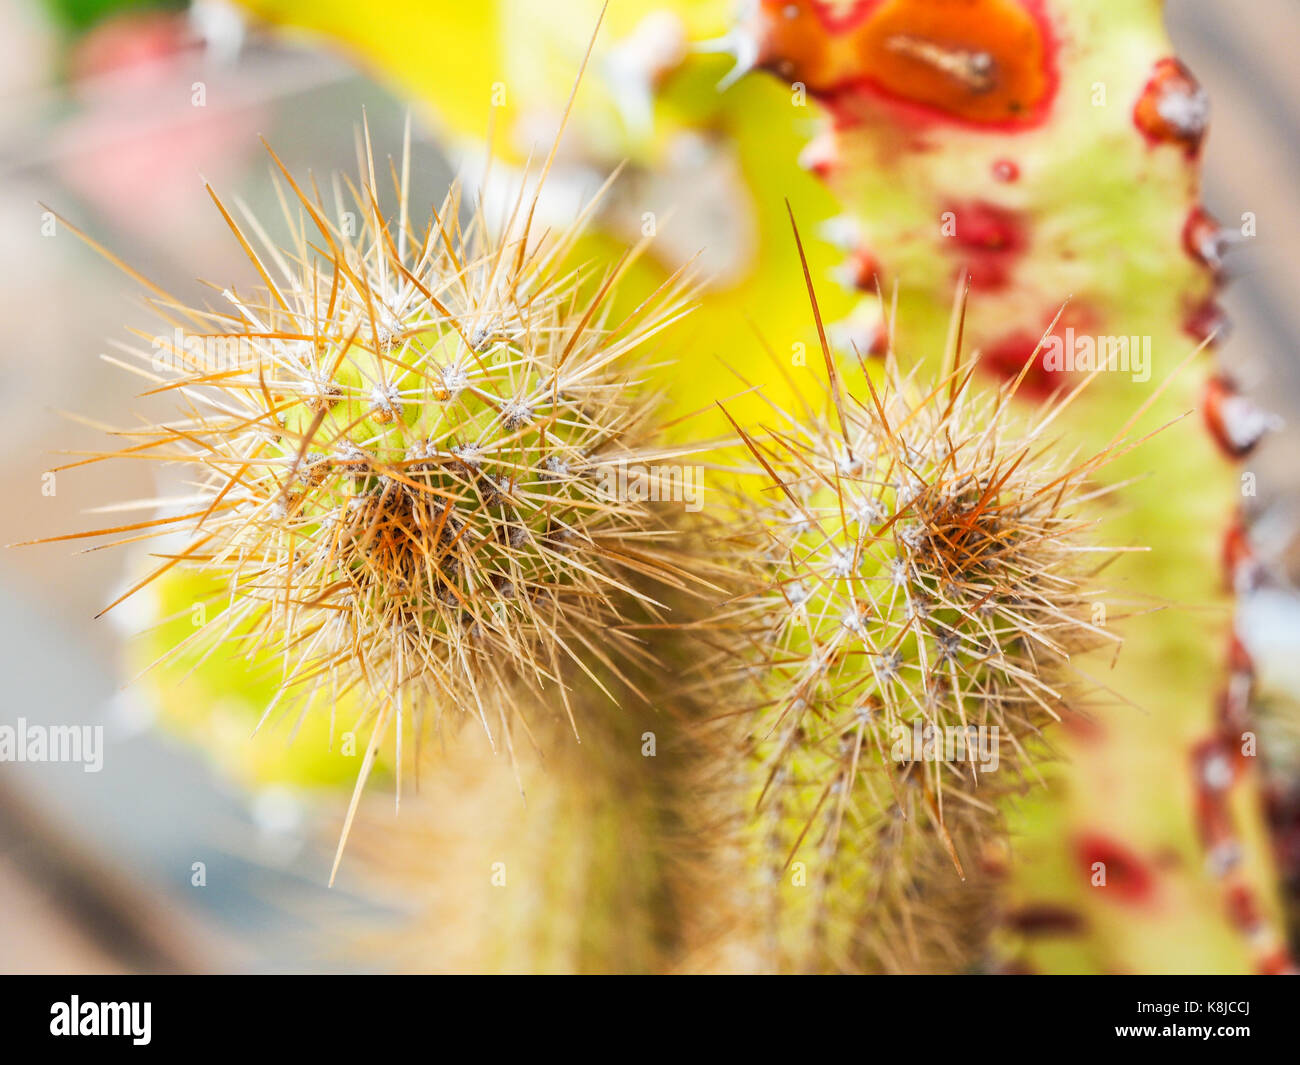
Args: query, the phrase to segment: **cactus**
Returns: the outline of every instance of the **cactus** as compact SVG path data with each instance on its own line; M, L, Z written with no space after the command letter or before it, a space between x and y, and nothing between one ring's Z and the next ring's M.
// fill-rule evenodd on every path
M749 561L756 585L727 606L720 618L734 638L727 657L739 664L731 684L744 693L750 678L756 710L742 716L740 789L733 819L755 874L753 935L768 942L769 967L904 972L969 970L993 965L990 941L997 912L992 867L1007 848L1001 806L1040 774L1048 726L1087 711L1099 693L1079 655L1121 642L1093 575L1101 548L1091 541L1098 471L1127 449L1139 409L1100 452L1081 459L1054 437L1060 422L1091 381L1029 413L1012 402L1033 364L999 390L982 387L975 362L962 362L963 297L957 301L940 370L904 367L891 349L880 367L859 363L863 384L851 387L828 347L806 262L803 266L824 355L822 393L786 406L772 402L771 422L741 434L768 480L767 492L747 508L731 554Z
M542 695L559 691L569 719L594 721L592 745L561 752L532 813L498 835L525 850L528 881L553 910L591 900L598 930L493 959L507 967L614 969L717 966L905 971L1020 965L1049 969L1281 968L1258 825L1232 801L1253 667L1234 640L1214 738L1198 745L1223 628L1216 614L1183 608L1144 619L1105 687L1068 685L1067 653L1115 634L1085 610L1139 597L1197 607L1213 600L1213 535L1232 476L1220 458L1248 454L1269 424L1218 371L1204 389L1174 372L1196 339L1210 347L1222 320L1213 299L1228 236L1197 202L1197 155L1206 124L1206 97L1168 51L1155 0L863 0L847 4L752 0L724 45L741 59L724 95L702 102L696 91L712 61L682 62L681 35L711 20L703 5L644 22L638 3L616 9L620 43L598 66L610 87L583 114L584 151L604 165L623 152L648 183L680 126L707 125L731 145L759 200L790 179L772 157L802 120L778 121L776 84L739 75L761 65L820 103L831 122L802 157L846 211L825 233L848 254L840 275L858 302L848 320L818 331L829 355L824 410L802 405L800 383L761 382L784 429L745 437L777 485L748 531L730 541L760 584L731 606L752 623L738 649L747 695L721 689L722 717L701 725L693 699L671 713L691 725L691 754L707 783L692 791L678 765L653 774L630 751L647 718L592 715L593 689L673 703L661 675L633 683L629 668L691 658L659 624L688 579L655 511L593 486L595 472L681 454L656 442L675 431L622 362L685 308L684 288L624 259L591 291L561 266L577 231L543 247L529 239L532 210L521 198L503 237L479 213L462 226L455 192L419 238L402 201L397 221L383 219L370 151L352 199L363 233L345 234L317 195L292 187L318 236L287 217L296 247L256 251L220 203L266 287L212 312L155 293L168 322L207 338L250 342L267 375L212 375L188 366L166 375L142 349L150 382L184 397L188 422L135 431L143 455L191 461L200 471L200 511L104 533L196 528L152 576L182 623L195 594L229 606L183 644L201 650L200 675L233 690L218 647L249 656L264 675L243 693L330 742L322 702L374 727L348 822L386 730L398 739L390 766L402 791L404 716L417 736L439 708L465 704L510 751L521 723L544 750L562 741ZM406 44L432 22L441 37L507 48L553 17L504 1L480 17L441 3L401 11L412 32L372 36L366 49L441 104L455 131L476 128L494 68L449 45L447 64L418 60ZM1011 778L1038 768L1038 735L1058 715L1071 757L1031 796L950 763L884 759L881 747L910 704L938 725L967 724L960 692L978 691L979 723L1006 730ZM701 318L701 351L732 333L738 303L781 336L798 316L778 270L759 270L714 295ZM1111 540L1155 550L1120 557L1101 596L1073 567L1084 482L1103 469ZM1149 408L1153 423L1171 423L1199 402L1210 433L1177 423L1135 453L1114 453L1116 413ZM989 575L969 556L1016 531L1009 609L966 594ZM556 57L531 39L511 100L548 100ZM463 958L510 928L533 943L538 924L516 909L484 917ZM741 934L703 946L685 927L694 904L719 908ZM1079 350L1111 333L1136 338L1123 376ZM454 793L492 793L497 765L466 756ZM896 589L874 628L855 612L857 582ZM806 892L753 884L790 861L814 868ZM1220 901L1196 868L1192 810L1225 887ZM1025 452L1048 424L1086 461ZM620 892L609 888L630 856L623 839L653 841ZM1224 552L1239 583L1252 563L1239 527ZM945 336L953 281L972 290L958 329ZM856 395L844 387L859 354L882 356ZM771 219L760 204L755 258L772 262ZM890 341L942 363L901 372ZM855 521L869 504L895 512L865 538ZM574 876L547 878L548 849L574 856ZM456 827L440 818L443 861L478 851L445 842ZM416 840L394 851L427 885ZM671 845L708 851L699 868L667 857ZM905 447L882 426L932 426ZM701 828L683 844L665 808ZM630 635L643 618L655 632L651 652ZM953 473L959 452L976 493L973 502ZM758 406L757 389L725 405L732 414ZM297 15L346 33L332 12ZM654 795L621 796L619 782L634 779ZM1181 785L1153 798L1148 776ZM371 863L393 859L377 831ZM993 392L971 366L1010 382Z
M557 690L576 733L565 673L571 664L597 683L596 668L621 676L621 662L644 660L646 653L622 626L632 613L652 620L659 609L646 584L680 589L687 581L658 506L659 485L629 493L616 476L628 467L651 481L685 448L660 446L656 394L637 384L639 351L688 308L686 278L672 278L630 314L611 318L607 300L632 253L594 279L562 265L584 221L548 240L531 235L536 198L520 196L499 235L481 208L463 220L461 192L454 186L425 229L416 230L407 196L408 157L391 174L400 201L394 217L383 216L368 135L359 185L336 183L332 208L280 167L293 197L281 196L292 245L277 249L251 216L242 227L213 192L213 200L263 281L252 293L220 288L223 308L188 307L150 284L155 308L175 332L149 347L122 345L152 389L178 398L175 417L125 433L127 446L92 459L138 457L185 465L193 493L173 515L54 539L115 536L134 542L183 530L181 542L122 598L179 568L208 583L212 616L170 652L206 658L225 649L279 675L260 719L327 715L348 714L371 729L335 861L336 872L362 787L389 735L400 802L404 743L465 715L478 719L493 746L514 753L527 691ZM245 227L264 245L255 251Z
M1101 363L1111 370L1060 422L1082 447L1095 446L1104 410L1165 378L1195 340L1212 347L1223 322L1213 298L1229 236L1198 203L1198 153L1207 125L1207 96L1169 51L1158 3L1073 3L1066 0L868 0L843 6L764 0L750 4L724 45L741 65L764 67L821 102L829 119L802 159L836 193L845 211L826 234L849 253L841 276L860 293L859 307L832 335L865 351L880 351L885 334L879 292L898 285L897 337L907 349L937 350L950 278L967 279L973 295L965 329L987 368L1016 376L1050 325L1053 329L1020 393L1044 398ZM1257 819L1220 817L1225 785L1241 767L1242 719L1218 727L1213 765L1196 750L1197 780L1179 782L1180 802L1154 793L1144 780L1181 778L1220 679L1219 651L1228 641L1218 614L1170 611L1124 654L1111 685L1147 716L1106 714L1094 727L1076 729L1070 767L1058 783L1059 802L1041 804L1021 821L1019 901L1027 913L1052 911L1075 915L1051 928L1104 927L1096 938L1039 941L1017 949L1026 964L1049 968L1166 971L1216 965L1272 971L1285 964L1270 924L1274 908ZM1235 476L1222 457L1238 458L1256 444L1268 423L1218 371L1204 387L1186 375L1157 402L1155 416L1167 422L1200 405L1213 438L1197 440L1190 425L1178 426L1109 472L1116 483L1158 471L1155 481L1125 487L1120 538L1151 544L1152 556L1120 561L1114 577L1160 600L1198 608L1216 601L1215 538ZM1209 868L1225 882L1227 919L1206 920L1204 911L1220 906L1199 873L1193 830L1198 821L1213 849ZM1245 934L1243 944L1228 941L1231 926Z

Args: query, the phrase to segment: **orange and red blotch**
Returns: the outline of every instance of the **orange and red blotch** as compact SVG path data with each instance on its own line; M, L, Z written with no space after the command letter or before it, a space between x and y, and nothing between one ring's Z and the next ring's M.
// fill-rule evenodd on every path
M876 101L895 105L918 125L942 119L971 126L1005 130L1035 126L1044 118L1057 88L1056 43L1040 0L760 0L758 62L792 82L799 82L848 116L859 110L854 103Z
M1208 379L1203 392L1201 407L1209 432L1225 456L1236 461L1247 457L1274 426L1274 419L1246 396L1240 393L1232 379L1220 373Z
M1198 151L1208 125L1209 111L1208 96L1187 68L1175 58L1164 58L1157 62L1151 76L1135 104L1133 117L1135 125L1152 144L1179 144L1192 156Z

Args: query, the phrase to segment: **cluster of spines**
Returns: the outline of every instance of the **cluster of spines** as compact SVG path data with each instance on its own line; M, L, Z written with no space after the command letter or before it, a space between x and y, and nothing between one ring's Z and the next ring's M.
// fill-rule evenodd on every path
M776 967L941 971L984 964L986 940L969 929L990 928L986 859L1003 845L999 802L1034 776L1046 749L1043 731L1065 713L1083 711L1095 692L1069 667L1072 654L1120 642L1090 581L1087 501L1096 495L1091 476L1120 450L1125 429L1109 449L1080 462L1058 450L1049 428L1087 382L1025 423L1013 399L1023 377L994 391L982 388L973 364L960 362L960 302L944 374L904 373L891 350L879 371L859 362L863 385L848 389L823 338L827 376L822 397L793 411L771 404L777 424L739 432L768 482L759 504L746 507L730 555L747 559L751 586L723 611L738 683L753 695L739 746L745 765L739 799L750 811L733 819L763 886L756 910L768 924L770 964Z
M291 242L280 249L247 212L242 227L213 193L213 199L262 280L252 293L221 289L224 308L190 307L150 284L158 314L191 340L122 347L153 390L177 397L178 416L125 433L126 447L91 459L133 456L184 464L193 497L182 514L58 539L130 532L132 541L188 530L135 590L181 565L211 579L218 614L186 641L206 654L223 642L252 659L282 661L282 684L263 715L295 701L303 708L350 705L375 724L357 785L357 794L390 727L396 737L399 798L402 735L443 710L468 711L513 752L514 689L554 688L568 709L565 666L618 668L620 657L645 657L636 640L617 637L631 604L657 611L645 581L680 587L684 579L660 507L620 488L611 473L626 464L652 472L684 451L658 446L657 395L637 380L645 345L689 307L689 282L676 275L625 318L611 322L611 294L629 258L594 279L561 266L583 227L537 239L524 190L495 231L481 208L469 213L455 187L421 231L409 216L409 134L400 169L390 167L400 210L385 218L367 135L360 184L335 182L334 212L316 191L306 192L275 157L291 194L276 181ZM358 234L343 222L360 217Z

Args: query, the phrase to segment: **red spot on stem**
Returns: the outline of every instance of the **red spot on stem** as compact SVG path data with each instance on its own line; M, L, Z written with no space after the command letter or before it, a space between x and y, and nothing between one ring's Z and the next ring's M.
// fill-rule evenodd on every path
M853 252L847 263L849 277L854 287L860 291L875 293L877 289L877 279L883 276L880 262L869 248L861 247Z
M1110 837L1097 833L1091 833L1080 838L1076 844L1076 856L1090 883L1094 881L1097 863L1104 864L1105 886L1095 889L1104 892L1107 898L1129 905L1138 905L1151 901L1155 891L1155 875L1145 861L1131 849Z
M1211 297L1193 307L1184 320L1183 326L1186 333L1199 343L1203 343L1212 338L1214 342L1220 342L1226 337L1231 323L1221 306Z
M972 289L990 291L1004 288L1009 282L1015 267L1028 245L1025 220L1019 213L981 201L949 207L944 215L945 224L950 222L954 228L950 239L952 248L960 259L958 276L969 276Z
M1020 178L1020 169L1017 163L1008 159L1001 159L994 162L992 172L995 179L1004 183L1014 183Z

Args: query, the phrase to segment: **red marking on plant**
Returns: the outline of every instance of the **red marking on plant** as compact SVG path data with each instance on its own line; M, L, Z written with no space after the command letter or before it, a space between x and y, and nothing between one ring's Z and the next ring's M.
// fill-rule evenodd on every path
M1079 741L1091 743L1098 742L1106 736L1106 729L1099 719L1074 712L1067 711L1062 713L1062 727L1072 736Z
M1283 949L1279 948L1263 957L1260 961L1258 970L1260 975L1293 975L1297 974L1297 969L1288 953Z
M872 341L865 354L873 356L884 356L887 352L889 339L887 331L881 324L876 327Z
M1207 798L1224 794L1234 784L1238 766L1233 756L1234 749L1229 747L1217 736L1198 741L1192 748L1191 756L1194 772L1194 781L1199 793L1203 793Z
M848 261L850 276L854 287L863 292L876 292L878 286L877 279L882 277L882 269L879 261L869 248L861 247L853 252Z
M1132 849L1108 836L1098 833L1089 833L1079 838L1075 845L1076 856L1085 875L1092 882L1096 863L1103 863L1105 871L1105 886L1097 889L1104 892L1107 898L1129 905L1148 904L1155 896L1156 876L1147 863Z
M798 161L802 167L820 179L825 180L831 175L838 162L838 147L834 129L827 128L820 131L805 146L799 154Z
M964 205L950 205L945 213L945 220L950 213L954 220L955 230L951 239L951 247L955 248L960 259L957 277L968 276L972 289L986 291L1002 289L1009 283L1016 264L1028 246L1025 220L1019 213L982 201L977 201Z
M1244 763L1247 756L1244 743L1246 734L1254 728L1253 704L1255 685L1255 669L1253 661L1242 643L1235 634L1229 634L1226 676L1216 699L1216 727L1224 747L1238 764Z
M1268 423L1265 416L1251 400L1240 394L1233 382L1221 374L1207 379L1203 392L1201 406L1207 429L1225 456L1234 460L1241 460L1248 456L1268 432Z
M1238 883L1228 889L1226 902L1230 921L1239 929L1246 932L1252 932L1258 929L1263 921L1259 905L1253 892L1246 884Z
M994 162L992 172L995 179L1004 183L1014 183L1020 178L1020 168L1014 161L1007 159L1001 159Z
M1183 229L1183 244L1185 249L1192 258L1216 272L1222 267L1226 243L1221 225L1208 211L1198 205L1189 214Z
M816 17L827 32L833 35L842 35L861 25L873 12L883 0L809 0L809 5ZM786 8L804 6L801 4L783 4L777 3L777 7Z
M1006 918L1006 925L1018 932L1029 937L1056 936L1072 936L1081 934L1087 929L1087 922L1084 916L1076 910L1053 903L1031 903L1010 912Z
M1041 341L1041 335L1021 330L993 342L984 352L981 359L981 366L1004 380L1017 377ZM1067 382L1071 376L1068 371L1049 369L1044 363L1041 350L1035 358L1033 366L1026 375L1018 395L1033 400L1043 400Z
M762 0L755 27L759 37L759 63L851 114L861 109L856 105L873 101L894 108L905 124L928 125L940 121L987 130L1015 131L1038 126L1045 118L1059 86L1058 45L1042 0L860 0L856 3L827 3L820 0Z
M1159 60L1134 106L1133 122L1151 145L1170 144L1181 145L1190 157L1195 157L1203 140L1208 120L1208 104L1204 92L1195 78L1178 59L1169 57Z
M1228 643L1227 663L1232 672L1248 673L1253 676L1255 668L1253 659L1242 641L1235 634L1230 636Z
M114 16L100 23L76 44L69 59L69 69L73 78L78 80L113 74L128 74L147 83L155 81L157 77L156 65L178 54L190 43L184 18L168 13L130 13Z
M1208 297L1189 311L1184 319L1183 325L1184 331L1198 343L1203 343L1213 337L1215 342L1222 342L1229 330L1230 322L1226 314L1213 297Z
M1194 785L1193 819L1203 848L1206 852L1211 874L1220 878L1230 876L1240 860L1240 846L1236 836L1233 817L1228 807L1226 796L1223 792L1201 786L1198 780ZM1194 770L1198 766L1194 760Z
M1239 512L1234 517L1232 523L1225 532L1221 552L1221 561L1225 584L1229 591L1248 589L1253 582L1256 566L1253 548L1250 542L1246 526Z
M1245 757L1241 752L1240 741L1242 735L1248 728L1252 720L1250 710L1254 679L1253 672L1231 670L1227 682L1220 690L1216 699L1217 723L1225 742L1232 743L1237 757Z
M888 335L882 323L849 319L837 326L841 331L841 339L847 349L854 351L863 358L884 355L888 347Z

